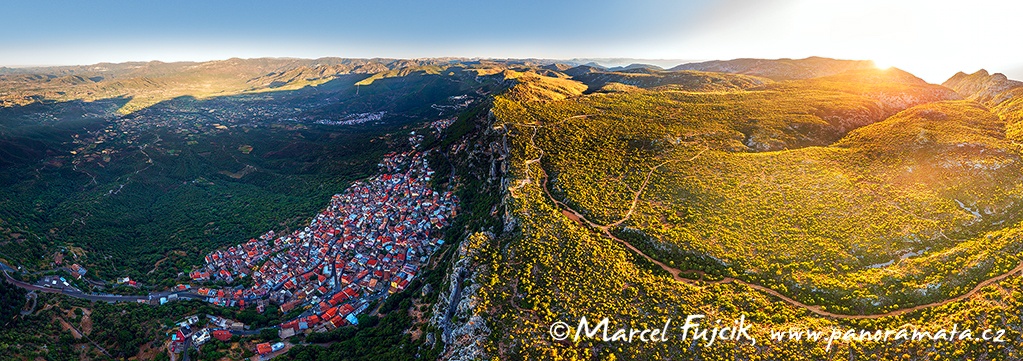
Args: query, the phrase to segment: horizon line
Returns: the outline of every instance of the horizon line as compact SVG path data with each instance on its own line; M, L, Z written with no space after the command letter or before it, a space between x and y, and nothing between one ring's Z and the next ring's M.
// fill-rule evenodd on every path
M168 64L198 64L218 62L233 60L259 60L263 59L278 60L309 60L332 59L361 60L407 60L411 61L426 60L475 61L487 60L494 61L532 61L556 63L560 62L573 63L580 65L586 65L583 61L595 63L601 67L608 68L623 67L633 65L653 65L665 70L682 65L716 61L753 60L802 60L815 58L845 61L868 61L874 63L877 68L882 69L874 59L855 59L816 55L810 55L799 57L767 57L743 56L726 59L716 58L707 59L609 57L605 56L560 58L550 57L502 57L480 56L437 56L415 57L388 57L384 56L364 57L327 56L312 57L290 56L280 56L234 57L202 60L182 60L168 61L156 59L146 60L102 61L89 64L13 65L0 65L0 69L23 70L42 70L73 67L85 67L106 64L114 65L155 63ZM930 83L939 84L958 73L969 74L983 71L992 75L1001 74L1013 80L1017 77L1008 75L1006 71L1015 75L1020 75L1008 69L1001 71L992 71L985 67L980 67L972 72L966 69L958 69L939 79L924 80ZM882 68L884 69L896 68L918 77L922 77L909 69L897 66L887 66ZM655 63L671 63L661 65Z
M274 56L240 57L235 57L200 60L181 60L169 61L157 59L142 60L102 61L91 63L63 64L24 64L8 65L0 64L0 68L18 69L37 68L48 68L86 66L105 64L160 63L166 64L185 63L203 63L234 60L243 60L276 59L285 60L353 59L364 60L380 59L385 60L468 60L472 61L481 60L506 61L523 60L550 61L574 61L587 60L591 61L604 60L623 60L664 62L679 61L678 65L695 62L718 61L728 61L746 59L779 60L801 60L815 58L855 61L874 61L870 59L848 59L823 56L785 57L772 58L766 57L741 57L726 59L645 58L639 57L609 57L605 56L591 57L579 56L568 58L544 57L492 57L470 56L437 56L415 57L390 57L384 56L362 57L329 56L313 57L289 56Z

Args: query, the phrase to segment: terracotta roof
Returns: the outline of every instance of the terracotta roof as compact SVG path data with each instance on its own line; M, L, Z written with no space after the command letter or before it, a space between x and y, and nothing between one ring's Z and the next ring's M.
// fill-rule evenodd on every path
M257 345L257 353L262 354L267 354L272 352L272 348L270 344L268 343L262 343Z

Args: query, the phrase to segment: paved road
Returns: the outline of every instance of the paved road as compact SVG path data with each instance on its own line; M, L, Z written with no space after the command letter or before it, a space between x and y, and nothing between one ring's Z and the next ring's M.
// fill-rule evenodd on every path
M31 298L33 303L31 308L28 310L23 310L19 313L22 315L29 315L35 312L38 302L38 297L37 293L33 292L29 292L26 296L27 298Z
M190 357L189 352L190 347L191 349L191 341L192 343L191 337L186 336L184 343L182 355L182 361L189 361Z
M78 290L43 287L17 280L10 276L9 270L14 270L0 261L0 268L3 271L5 279L16 286L28 290L33 290L41 292L62 294L72 297L93 301L98 301L114 303L121 302L148 302L151 300L158 300L162 297L168 297L175 294L180 299L186 299L205 300L203 296L187 291L170 292L168 291L151 293L146 296L141 296L85 293Z
M6 280L16 286L28 290L33 291L61 294L72 297L93 301L100 301L113 303L122 302L129 302L134 303L141 302L148 302L173 295L177 295L178 299L206 300L206 297L188 291L168 292L170 291L158 292L153 292L146 296L132 296L122 295L85 293L78 290L44 287L24 282L13 278L8 272L15 272L17 271L0 261L0 271L2 271ZM278 329L280 326L271 326L265 328L250 330L230 331L232 335L249 336L257 335L264 329ZM192 342L191 337L186 337L184 345L184 350L181 361L189 361L189 356L188 351L191 347ZM100 348L105 354L107 351Z
M259 335L262 330L267 329L278 329L280 326L275 325L273 326L269 326L264 328L249 330L232 330L229 332L233 335L246 336Z
M0 270L5 271L15 272L16 270L11 268L4 263L2 262L0 262Z

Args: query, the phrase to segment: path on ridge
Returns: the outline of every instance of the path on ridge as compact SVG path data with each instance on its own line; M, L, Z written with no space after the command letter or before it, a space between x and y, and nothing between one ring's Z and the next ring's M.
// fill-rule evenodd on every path
M809 305L794 299L770 288L731 277L725 277L717 281L695 280L680 277L681 273L696 273L702 276L704 272L700 270L682 270L668 265L651 257L628 242L613 235L609 229L625 222L632 214L644 189L647 185L654 170L667 163L667 161L650 168L648 173L641 187L637 190L631 206L625 216L620 220L608 225L597 224L563 202L559 201L551 194L547 185L548 175L540 162L544 154L544 150L535 144L535 137L540 124L525 124L533 128L534 132L530 139L530 145L539 151L538 158L526 160L527 179L521 181L516 189L531 181L528 174L530 165L536 163L542 176L539 184L547 198L561 209L564 216L585 226L598 230L605 236L620 243L630 250L658 266L670 274L675 281L694 285L707 284L723 284L730 283L741 284L776 297L793 306L805 309L810 312L820 316L837 319L874 319L901 315L920 310L936 307L966 299L978 293L982 288L1000 281L1012 275L1023 271L1023 262L1006 272L981 281L973 288L967 292L958 296L935 302L890 311L882 313L857 315L843 314L826 311L819 305ZM705 149L686 161L693 161L708 149Z

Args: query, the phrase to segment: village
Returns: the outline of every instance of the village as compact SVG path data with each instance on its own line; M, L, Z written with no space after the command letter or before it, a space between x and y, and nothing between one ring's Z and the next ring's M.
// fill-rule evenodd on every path
M59 268L70 277L61 274L47 275L23 286L47 292L55 292L95 301L140 303L158 305L179 300L197 299L222 307L252 308L261 314L269 307L277 308L285 317L285 322L256 330L238 321L207 315L208 321L192 315L167 331L167 346L172 355L202 346L212 338L226 343L234 336L252 336L268 330L275 331L282 342L264 342L252 347L259 359L268 359L287 351L292 344L286 339L302 333L323 332L359 323L359 315L372 313L370 306L392 294L403 291L427 264L430 257L445 242L442 231L458 213L457 198L449 191L438 192L431 186L434 175L423 152L411 150L386 154L378 164L380 171L376 176L353 183L341 193L332 196L326 208L314 216L307 226L286 234L277 234L272 230L248 241L206 254L203 266L186 273L192 284L179 284L171 289L142 295L127 295L82 292L86 284L101 289L113 284L85 278L86 268L77 263ZM430 122L426 129L438 133L455 121L451 118ZM138 282L128 277L120 277L115 284L138 288ZM423 140L423 135L412 132L408 139L414 150ZM55 265L63 266L63 254L56 254Z
M314 217L308 226L283 236L270 231L255 239L207 254L204 266L188 274L194 282L221 281L231 283L251 276L251 285L219 288L201 287L193 291L210 303L226 307L253 307L261 313L268 307L278 307L283 314L302 309L300 315L279 325L279 336L283 339L305 332L319 332L358 323L357 316L367 311L371 302L404 290L420 271L434 251L444 242L441 231L457 213L457 201L451 192L436 192L430 185L434 171L429 168L424 154L417 151L388 153L379 164L382 173L367 180L355 182L341 194L334 195L325 209ZM192 285L178 285L174 291L192 291ZM262 347L260 354L274 352L273 347ZM415 144L423 138L413 134L410 140Z

